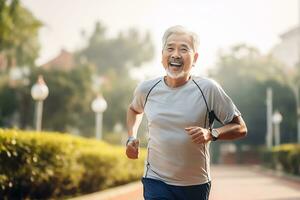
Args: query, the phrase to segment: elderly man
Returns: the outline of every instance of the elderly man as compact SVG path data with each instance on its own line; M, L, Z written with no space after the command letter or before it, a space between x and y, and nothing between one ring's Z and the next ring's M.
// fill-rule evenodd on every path
M140 124L143 113L145 113L148 123L149 132L148 153L142 182L144 187L144 196L145 200L208 200L211 184L209 147L210 141L223 140L232 140L246 136L247 129L239 111L231 100L218 83L208 78L192 76L190 73L198 58L198 38L196 34L181 26L175 26L167 29L163 37L162 64L166 71L166 75L162 77L142 82L135 90L134 96L127 113L127 118L128 138L126 146L126 154L129 159L138 159L138 154L139 142L136 138L138 128ZM220 128L214 129L211 127L215 118L223 124Z

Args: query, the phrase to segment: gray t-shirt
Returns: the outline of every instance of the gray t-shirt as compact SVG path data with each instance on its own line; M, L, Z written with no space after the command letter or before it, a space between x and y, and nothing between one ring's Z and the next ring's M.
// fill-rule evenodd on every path
M135 91L131 107L138 112L144 112L148 121L149 135L147 160L145 162L145 166L144 177L156 179L163 181L168 184L182 186L202 184L210 181L210 166L209 143L205 144L196 144L192 142L190 137L185 130L186 127L193 126L198 126L208 128L208 116L207 109L205 102L201 93L194 81L199 85L204 95L210 110L214 110L215 114L222 123L226 124L233 120L234 115L239 117L240 113L232 101L220 86L220 85L211 79L193 76L186 84L176 88L171 88L166 85L163 77L145 81L138 85ZM151 88L152 89L147 99L146 105L144 106L147 96Z

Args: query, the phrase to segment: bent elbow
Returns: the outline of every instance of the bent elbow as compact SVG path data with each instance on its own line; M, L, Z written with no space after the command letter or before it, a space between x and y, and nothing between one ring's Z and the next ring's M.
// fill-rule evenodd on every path
M248 132L247 127L244 125L243 125L240 130L240 137L246 137Z

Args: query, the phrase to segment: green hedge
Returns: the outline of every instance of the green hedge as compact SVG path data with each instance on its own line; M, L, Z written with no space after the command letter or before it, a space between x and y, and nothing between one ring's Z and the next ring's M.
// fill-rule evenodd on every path
M283 145L277 146L273 148L270 150L266 150L263 155L263 161L266 166L275 169L284 171L284 172L296 175L300 175L300 145L298 144L285 144Z
M34 132L14 130L6 130L0 129L0 196L4 199L44 199L58 197L75 196L81 194L93 192L103 189L137 180L141 177L143 170L143 166L145 155L145 150L140 151L140 159L134 161L126 158L125 153L125 148L113 146L103 142L91 139L86 139L65 134L50 132Z

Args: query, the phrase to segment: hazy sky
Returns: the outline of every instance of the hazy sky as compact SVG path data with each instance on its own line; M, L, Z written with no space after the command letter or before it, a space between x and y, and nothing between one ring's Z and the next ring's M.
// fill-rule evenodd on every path
M218 49L223 48L227 48L232 45L243 42L257 47L264 53L268 52L275 44L279 42L279 35L288 30L296 26L299 21L299 9L298 0L218 0L130 0L23 0L22 3L38 18L45 24L39 35L42 48L37 63L41 64L56 56L62 48L72 51L81 47L85 44L80 35L81 29L90 34L96 21L100 21L108 28L108 33L113 37L118 31L125 30L131 27L135 27L144 32L149 29L153 37L156 48L155 60L146 65L148 70L143 70L146 75L157 75L163 71L160 64L161 42L162 35L166 28L173 25L181 24L197 32L200 36L200 42L199 57L195 73L202 72L215 64Z

